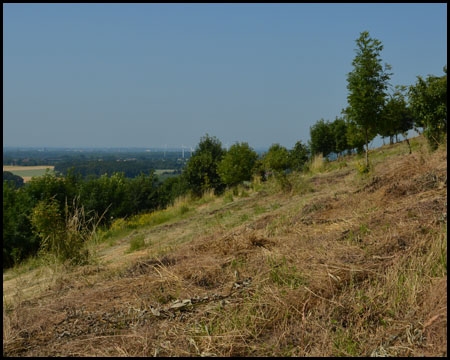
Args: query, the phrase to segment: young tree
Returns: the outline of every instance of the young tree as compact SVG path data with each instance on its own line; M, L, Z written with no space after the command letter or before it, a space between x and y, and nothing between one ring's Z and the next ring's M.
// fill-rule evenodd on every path
M383 49L383 45L379 40L371 38L368 31L363 31L360 36L356 41L357 46L356 55L352 63L354 69L347 76L349 94L347 95L348 105L346 113L350 121L354 123L357 130L362 132L365 141L366 149L366 166L369 167L368 156L368 144L377 134L381 116L387 94L388 82L392 74L388 72L391 68L389 64L385 64L384 69L381 63L380 53Z
M289 191L292 189L292 185L288 178L286 170L291 168L290 158L290 154L288 150L283 146L277 143L270 146L267 153L264 154L262 158L262 167L264 170L265 175L264 176L266 179L268 174L273 175L277 182L281 187L282 191Z
M218 166L218 172L223 182L229 186L235 186L242 182L251 180L254 168L258 155L246 142L242 143L237 143L231 146Z
M364 150L365 139L362 132L360 131L359 131L358 127L355 122L351 121L350 121L347 116L345 120L346 122L346 137L348 146L348 150L352 151L356 150L358 154L362 154Z
M39 201L36 206L32 209L31 220L33 231L41 240L40 247L42 251L53 254L59 261L64 262L68 261L74 265L86 263L90 252L84 246L87 240L90 239L95 231L96 225L93 218L86 220L84 209L77 199L73 199L73 205L70 210L68 204L65 205L63 213L60 211L58 201L54 198Z
M314 124L310 129L310 147L312 155L316 155L320 153L325 157L335 150L335 140L334 136L330 122L325 120L321 119Z
M289 151L289 160L291 168L296 171L302 171L309 158L310 154L309 148L300 141L297 141L295 145L294 144L294 148Z
M445 65L444 69L445 75L440 77L433 76L429 75L425 81L422 77L418 76L416 84L409 88L409 100L412 111L417 121L416 125L424 128L424 134L427 139L429 144L432 149L436 149L439 144L446 138L447 128L447 69Z
M276 143L277 144L272 144L267 153L263 157L262 161L266 171L275 171L276 173L280 173L285 170L287 170L290 166L289 157L289 153L287 149L280 144Z
M217 171L218 164L222 159L225 153L221 143L216 137L210 137L207 133L200 141L196 149L187 163L183 173L183 175L187 182L189 188L195 196L201 196L206 191L213 188L216 194L221 192L225 189L225 185L220 178L220 176Z
M398 134L406 134L409 130L413 128L414 119L411 111L407 104L405 94L406 88L402 86L397 86L394 92L390 97L382 111L382 118L379 129L379 135L390 138L390 144L393 144L394 135L397 141Z
M339 157L344 151L349 150L349 145L347 139L347 124L344 118L340 118L336 117L335 121L331 123L331 127L332 133L334 137L334 151Z
M52 198L39 201L32 211L31 218L34 233L39 236L41 240L41 248L45 251L52 253L62 260L66 260L65 235L66 230L65 227L63 215L61 213L60 206L54 196Z

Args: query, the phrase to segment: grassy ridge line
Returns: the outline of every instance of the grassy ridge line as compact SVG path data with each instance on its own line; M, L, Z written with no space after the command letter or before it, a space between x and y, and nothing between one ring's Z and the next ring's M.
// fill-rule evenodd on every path
M4 355L39 356L73 355L78 356L398 356L446 356L446 279L446 149L429 155L420 139L414 139L412 156L404 143L371 151L372 173L359 173L360 157L351 157L332 163L317 162L310 173L289 176L289 185L274 180L226 194L219 198L209 194L200 200L182 199L171 208L155 213L118 221L112 229L90 245L95 255L93 264L81 268L65 269L58 265L35 266L34 270L17 269L4 275ZM175 300L185 301L188 306L173 310Z

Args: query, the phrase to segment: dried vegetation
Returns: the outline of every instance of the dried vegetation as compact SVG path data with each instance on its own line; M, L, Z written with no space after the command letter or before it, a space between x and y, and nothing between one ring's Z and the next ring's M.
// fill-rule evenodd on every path
M337 169L326 163L318 172L292 176L290 192L275 191L274 184L258 184L258 191L246 190L245 196L228 196L226 202L221 198L210 198L200 205L189 205L183 216L167 223L134 228L114 242L97 244L94 261L89 265L67 269L48 264L26 272L17 270L4 274L3 321L3 356L361 356L447 356L447 159L446 148L429 154L422 139L416 138L411 156L405 144L382 147L371 154L373 168L369 174L358 174L355 158L345 158ZM145 240L145 247L129 252L131 241L136 235Z

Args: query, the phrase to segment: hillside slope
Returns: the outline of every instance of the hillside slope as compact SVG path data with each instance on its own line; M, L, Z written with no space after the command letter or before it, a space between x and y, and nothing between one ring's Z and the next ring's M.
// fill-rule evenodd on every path
M143 225L95 247L95 263L70 270L54 265L22 272L16 270L3 274L3 356L447 356L447 159L446 148L429 154L421 138L412 139L413 153L409 154L405 143L382 147L371 153L373 172L362 176L357 169L358 158L350 158L326 165L322 171L303 175L291 175L289 184L282 189L277 181L269 181L239 193L184 206L183 215L158 225ZM145 240L145 248L130 252L130 242L138 238Z

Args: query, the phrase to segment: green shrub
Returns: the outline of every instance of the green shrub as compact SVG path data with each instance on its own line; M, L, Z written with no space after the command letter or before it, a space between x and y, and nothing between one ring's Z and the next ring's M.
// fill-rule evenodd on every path
M49 200L43 200L37 203L32 212L31 219L33 230L41 239L41 244L40 251L54 255L60 262L68 262L75 265L87 263L89 254L85 247L86 241L92 238L96 230L96 224L93 218L86 220L86 218L83 207L78 205L77 199L74 199L73 207L70 210L66 202L64 213L65 217L61 214L58 203L54 197Z
M370 171L370 164L368 165L364 164L366 163L362 161L358 161L356 165L357 170L360 175L368 174Z

